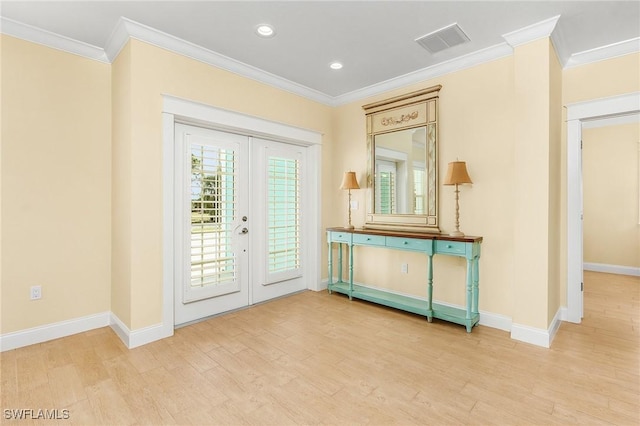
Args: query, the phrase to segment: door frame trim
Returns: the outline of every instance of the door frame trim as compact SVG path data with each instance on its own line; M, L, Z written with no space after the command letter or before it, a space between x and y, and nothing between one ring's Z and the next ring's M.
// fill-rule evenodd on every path
M162 95L163 99L162 119L163 133L162 151L163 161L162 165L163 195L163 297L162 320L162 337L173 336L174 326L174 197L174 154L175 134L174 127L176 122L274 140L275 141L306 146L309 151L308 169L310 196L315 198L312 205L320 206L321 182L321 157L322 133L312 130L286 124L169 95ZM309 211L308 249L306 262L308 266L306 270L309 290L321 291L321 275L320 271L321 253L321 215L319 207Z
M583 233L582 212L583 208L582 191L582 169L581 150L582 128L583 122L616 116L637 113L640 109L640 92L633 92L617 96L595 99L567 105L567 199L567 311L564 320L576 323L580 323L583 316L582 292L581 287L583 268Z

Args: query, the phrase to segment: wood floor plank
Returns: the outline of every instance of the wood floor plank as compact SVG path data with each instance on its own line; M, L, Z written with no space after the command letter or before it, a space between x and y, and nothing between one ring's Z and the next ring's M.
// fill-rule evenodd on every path
M585 272L585 316L582 324L562 323L549 350L513 340L508 332L479 326L469 334L460 326L440 321L429 323L423 317L325 292L303 292L177 329L174 336L128 351L109 327L5 352L0 355L2 408L67 409L71 417L60 424L85 425L165 425L184 424L213 425L349 425L372 424L380 425L597 424L640 425L640 278ZM26 419L19 424L46 424Z
M54 406L57 407L67 407L88 398L79 373L75 366L71 364L53 368L48 370L47 378L49 385Z

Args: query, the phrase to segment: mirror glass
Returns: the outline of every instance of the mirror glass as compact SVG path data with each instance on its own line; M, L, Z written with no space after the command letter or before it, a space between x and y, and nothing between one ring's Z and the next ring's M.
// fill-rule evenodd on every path
M426 126L375 135L374 139L375 161L375 175L374 214L425 214L426 200L426 149L427 143Z

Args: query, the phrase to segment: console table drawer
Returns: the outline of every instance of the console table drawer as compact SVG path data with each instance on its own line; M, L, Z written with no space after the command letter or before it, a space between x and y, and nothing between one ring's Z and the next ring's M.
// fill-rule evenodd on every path
M442 253L458 255L464 256L466 254L466 250L465 243L461 242L450 241L442 240L436 240L435 245L436 253Z
M421 252L430 253L432 249L433 240L427 239L415 239L409 238L391 237L387 237L386 242L386 246L394 248L409 250L419 251Z
M351 243L353 234L348 232L340 233L342 232L330 232L329 236L330 236L329 240L332 242L342 242Z
M354 234L353 237L353 244L372 245L381 246L385 246L385 236L374 235Z

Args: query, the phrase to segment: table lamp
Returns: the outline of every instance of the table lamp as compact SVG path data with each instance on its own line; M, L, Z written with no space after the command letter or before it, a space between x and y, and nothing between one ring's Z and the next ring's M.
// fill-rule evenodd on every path
M348 225L344 227L347 229L354 229L354 227L351 223L351 189L358 189L360 188L357 181L355 172L351 171L344 173L343 180L340 189L344 189L348 190Z
M467 172L466 163L462 161L455 161L448 164L447 174L445 178L444 185L455 185L455 199L456 203L455 214L456 212L455 221L455 230L448 235L462 238L465 234L459 230L459 193L458 184L473 183Z

